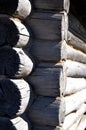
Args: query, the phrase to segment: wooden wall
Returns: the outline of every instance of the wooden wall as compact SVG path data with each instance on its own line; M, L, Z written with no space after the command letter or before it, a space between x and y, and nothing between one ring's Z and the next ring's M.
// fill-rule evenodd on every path
M32 6L32 11L30 16L25 20L25 24L30 27L31 31L31 39L29 45L24 49L27 49L31 54L35 62L35 67L31 75L26 79L30 84L35 95L34 99L31 105L28 109L27 111L27 115L29 118L32 124L32 129L35 130L62 130L62 125L64 121L65 113L65 109L64 94L66 82L66 71L65 62L67 57L66 44L67 37L68 23L68 18L67 14L69 10L69 0L41 0L31 0Z

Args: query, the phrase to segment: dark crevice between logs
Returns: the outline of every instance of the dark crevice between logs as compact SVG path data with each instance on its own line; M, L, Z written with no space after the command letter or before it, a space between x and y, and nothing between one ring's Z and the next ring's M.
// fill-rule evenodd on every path
M18 5L18 0L0 0L0 14L6 14L13 15L11 14L15 13L16 10Z
M81 22L84 27L86 28L86 1L84 0L70 0L70 12L74 15L75 15L77 19Z

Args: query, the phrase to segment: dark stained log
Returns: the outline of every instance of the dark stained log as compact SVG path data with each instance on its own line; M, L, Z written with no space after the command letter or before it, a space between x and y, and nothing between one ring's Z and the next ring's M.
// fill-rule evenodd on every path
M28 43L29 39L30 35L29 37L29 33L27 29L19 20L10 18L7 16L1 15L0 18L0 46L7 45L19 47L23 47L24 46Z
M79 124L83 115L86 111L86 104L82 104L84 105L81 105L79 109L75 112L72 113L66 116L64 121L63 128L64 130L68 130L68 129L72 130L76 130L76 128L74 129L71 129L71 126L73 128L74 126L73 125L78 121L79 121L78 124ZM80 129L83 130L85 129ZM83 125L84 127L84 124ZM86 124L85 125L86 127ZM78 129L77 128L77 130L78 130Z
M29 128L28 123L26 121L19 117L12 119L11 119L4 117L0 117L0 130L28 130Z
M68 96L65 97L65 104L66 108L65 115L71 114L70 113L78 110L86 101L86 95L85 97L86 93L86 89L84 89L74 94L72 94ZM85 109L86 111L86 106Z
M29 58L30 57L26 55L22 49L17 48L13 48L6 46L5 47L1 47L0 50L0 76L3 76L15 78L21 78L26 76L30 74L32 70L33 66L32 60Z
M31 122L34 124L38 125L51 126L55 126L53 127L60 125L61 125L61 124L64 120L65 110L65 106L63 98L59 99L61 98L56 98L42 97L38 97L34 102L30 108L27 114L28 114L29 117Z
M40 61L48 61L51 62L49 61L56 62L57 62L61 60L65 60L67 56L66 49L66 42L64 41L58 43L57 41L53 42L52 41L38 40L33 40L33 41L30 46L30 50L28 46L26 46L26 49L29 49L30 53L34 56L34 58L39 60Z
M77 92L81 90L86 89L86 79L84 78L75 78L67 77L66 85L66 89L65 90L64 95L69 95Z
M34 12L36 13L32 13L29 19L28 17L25 22L26 22L26 24L30 25L30 26L32 30L33 36L34 34L34 38L39 39L49 40L53 40L59 42L63 40L67 39L67 34L68 24L67 17L66 13L50 12L44 13L46 12Z
M70 13L68 19L69 17L69 31L73 33L75 35L80 39L84 41L85 43L86 41L86 30L81 24L79 21L78 19L77 21L77 18L71 14Z
M31 0L32 4L34 8L39 9L52 10L56 10L61 11L65 10L65 11L69 12L69 8L70 2L69 0L52 0L54 1L50 0Z
M80 62L81 63L85 63L86 65L86 54L84 53L79 50L77 50L72 47L67 45L67 58L71 60Z
M85 74L86 70L86 64L84 64L82 63L69 60L66 61L67 71L67 76L69 77L71 77L75 78L73 77L80 78L86 77L86 72Z
M22 79L23 80L15 80L4 78L2 79L0 79L0 116L5 116L5 115L9 117L13 117L18 116L24 113L26 109L29 102L30 96L30 89L29 84Z
M0 14L7 14L11 15L15 14L15 18L16 16L23 19L25 18L30 14L31 10L31 5L29 0L23 0L25 1L21 0L0 0Z
M63 66L60 66L56 68L35 68L35 69L31 75L29 76L28 76L27 80L33 87L36 93L36 94L44 96L48 96L55 97L60 96L64 93L65 89L65 80L66 76L64 68L61 67Z
M62 128L58 126L54 127L48 127L44 126L46 127L42 126L36 126L32 128L34 129L32 130L64 130Z

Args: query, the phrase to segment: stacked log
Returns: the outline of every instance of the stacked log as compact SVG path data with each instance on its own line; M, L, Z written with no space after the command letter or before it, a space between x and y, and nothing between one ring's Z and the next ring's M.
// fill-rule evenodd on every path
M24 114L29 103L30 97L30 85L22 78L24 78L30 74L33 68L33 63L30 55L29 54L27 55L25 51L22 49L27 43L28 45L29 38L30 36L28 30L25 26L20 19L23 19L29 15L31 9L31 5L29 1L27 0L24 1L20 0L9 1L7 0L3 1L1 0L0 3L0 48L0 130L30 130L29 122L22 116ZM12 15L15 15L13 16L12 18ZM16 17L14 18L13 18L14 16Z
M67 59L66 63L67 75L67 82L65 91L64 96L65 94L65 103L66 107L65 118L64 122L63 127L64 130L85 130L86 128L86 94L86 73L85 75L86 69L86 35L86 31L76 18L72 15L70 13L69 18L69 26L67 50Z
M67 37L68 23L68 19L67 14L69 11L69 0L41 0L34 0L30 2L32 2L32 6L33 10L30 16L26 18L25 23L27 26L29 25L31 29L32 35L30 43L31 43L30 47L29 49L28 45L24 48L28 50L29 50L32 55L34 58L36 65L36 67L29 77L28 75L27 80L31 85L36 95L36 97L34 101L29 109L27 109L27 115L29 118L31 122L33 127L31 128L34 130L63 130L62 126L64 121L65 113L65 105L64 96L66 81L66 71L65 62L67 57L66 44Z

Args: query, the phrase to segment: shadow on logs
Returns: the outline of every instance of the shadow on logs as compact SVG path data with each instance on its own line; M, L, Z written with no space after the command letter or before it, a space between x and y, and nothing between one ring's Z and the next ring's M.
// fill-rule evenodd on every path
M20 115L25 111L27 106L29 102L30 96L30 88L28 83L23 80L12 80L5 78L7 79L0 79L0 116L14 117Z
M24 19L26 17L30 14L31 10L31 5L29 0L0 0L0 14L7 14L11 15L15 14L15 16L19 17Z
M29 40L29 33L27 29L20 21L16 20L13 19L8 17L8 16L1 15L0 18L0 46L8 45L12 46L21 47L25 46L28 42Z
M0 117L0 130L29 130L29 127L27 122L23 119L19 117L12 119L7 118L3 117Z
M24 53L22 49L17 48L13 48L6 46L5 47L1 47L0 50L0 58L1 56L0 61L0 74L1 76L5 76L15 78L21 78L26 76L29 75L32 70L33 66L33 64L30 58Z

